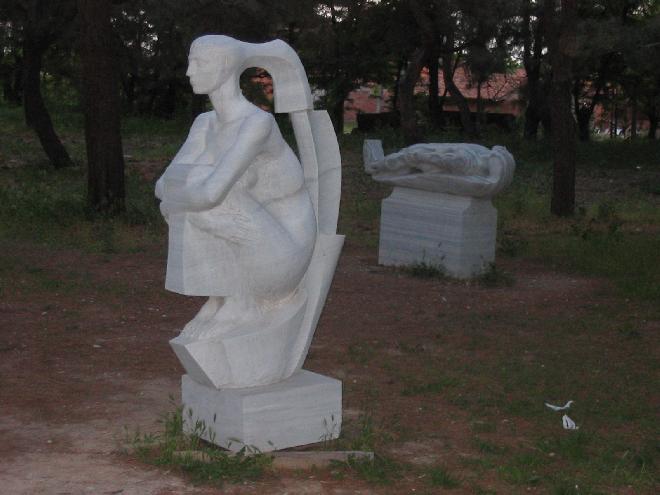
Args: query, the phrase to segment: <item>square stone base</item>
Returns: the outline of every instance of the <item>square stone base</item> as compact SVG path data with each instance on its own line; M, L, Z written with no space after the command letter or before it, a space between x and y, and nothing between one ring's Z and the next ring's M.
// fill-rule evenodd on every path
M379 264L397 266L421 263L442 267L449 276L460 278L468 278L481 274L495 260L495 247L497 223L497 212L489 199L472 198L400 187L395 187L391 195L382 201L379 248Z
M226 389L218 390L198 383L187 375L182 376L182 392L184 431L197 435L215 444L233 451L238 451L245 447L253 447L265 452L329 440L338 437L341 428L342 396L342 386L341 381L304 370L300 370L286 380L272 385L237 389Z

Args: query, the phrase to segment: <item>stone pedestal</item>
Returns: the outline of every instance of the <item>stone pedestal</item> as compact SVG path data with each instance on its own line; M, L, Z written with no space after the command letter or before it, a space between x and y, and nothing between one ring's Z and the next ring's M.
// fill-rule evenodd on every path
M480 274L494 261L497 221L497 212L489 199L482 199L400 187L395 187L392 194L382 202L379 250L379 264L397 266L421 263L442 267L449 276L460 278L469 278Z
M182 393L184 429L187 433L193 433L215 444L233 451L238 451L245 446L253 447L265 452L337 438L341 429L342 383L338 380L307 371L300 370L286 380L272 385L237 389L218 390L198 383L187 375L182 376Z

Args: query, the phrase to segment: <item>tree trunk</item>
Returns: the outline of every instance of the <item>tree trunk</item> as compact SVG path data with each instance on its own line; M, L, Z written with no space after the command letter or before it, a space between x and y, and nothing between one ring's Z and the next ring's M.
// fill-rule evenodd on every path
M461 122L464 132L470 136L475 136L475 128L471 119L471 114L467 100L453 81L453 77L454 73L451 53L444 53L442 58L443 68L443 79L446 87L453 100L458 106L460 113ZM447 46L453 46L453 42L452 42Z
M135 105L136 95L135 90L137 77L136 74L131 72L126 75L121 81L123 89L124 95L124 99L126 103L126 110L129 114L133 114L135 111Z
M584 108L578 108L576 111L577 122L578 126L578 136L580 141L587 142L590 140L591 132L590 124L591 120L591 112Z
M79 47L82 66L81 77L84 100L85 128L88 169L88 203L93 210L102 213L115 214L123 210L125 201L124 164L120 124L120 99L118 73L117 52L113 37L111 22L111 0L78 0L80 31Z
M532 31L532 12L533 8L531 0L524 0L522 7L522 18L521 33L523 48L523 64L525 69L527 82L527 106L525 110L524 130L523 134L525 139L532 140L537 139L539 126L543 119L545 99L541 89L541 65L543 38L543 18L542 11L537 13L537 21Z
M580 106L580 82L577 78L573 84L573 106L577 122L578 130L578 136L580 141L586 142L590 140L590 124L592 112L592 107Z
M541 112L541 97L539 93L539 74L538 70L532 69L526 69L527 79L527 106L525 110L524 129L523 134L525 139L530 140L536 140L538 136L538 130L542 119Z
M42 147L53 167L57 169L73 165L71 158L54 130L51 118L45 105L41 91L41 75L42 57L48 46L48 41L38 39L33 24L26 29L23 47L23 101L26 124L36 132ZM32 24L37 20L28 20Z
M555 7L556 0L545 0L545 12L548 31L549 49L553 75L551 92L552 144L554 154L553 183L551 205L551 213L560 216L570 216L575 212L575 175L576 153L575 124L571 108L572 76L571 65L576 43L575 34L577 0L559 0L560 12L556 12Z
M436 127L442 127L442 119L439 95L439 79L438 75L439 69L439 62L437 53L432 53L429 58L428 64L429 76L428 102L430 122Z
M541 120L538 114L537 107L531 103L531 100L528 100L528 104L525 111L524 128L524 138L530 140L534 140L537 138L539 125Z
M330 115L336 134L340 135L343 134L344 128L344 109L345 97L338 96L332 99L330 103Z
M638 112L637 103L637 99L634 94L631 100L631 127L630 136L631 140L637 139Z
M427 56L427 48L418 46L412 54L403 75L400 79L398 89L398 104L404 141L408 145L421 141L416 121L416 115L414 101L414 89Z
M485 124L485 108L484 102L482 96L482 90L483 80L479 79L477 87L476 113L475 127L475 131L476 135L480 135L482 131Z
M656 104L648 109L649 130L648 131L647 138L650 140L655 140L658 128L659 118L658 109Z
M23 67L22 69L23 62L22 58L18 57L15 52L15 49L12 49L15 62L12 66L9 67L3 78L3 96L5 101L13 105L21 105L23 100Z
M397 68L395 83L394 85L392 98L391 100L392 110L396 111L398 108L398 98L400 82L402 77L402 73L404 72L404 68L406 64L405 59L401 59L398 63Z

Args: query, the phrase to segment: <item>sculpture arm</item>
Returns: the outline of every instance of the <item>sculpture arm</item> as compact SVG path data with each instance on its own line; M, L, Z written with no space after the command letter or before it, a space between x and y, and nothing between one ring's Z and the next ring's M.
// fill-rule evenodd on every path
M237 140L225 154L221 157L214 170L203 182L189 186L185 194L187 211L201 211L210 209L221 203L239 178L243 175L249 166L263 150L273 128L274 122L270 114L259 112L245 119L240 128Z
M195 158L201 154L205 148L206 134L209 127L213 112L205 112L196 117L192 125L186 140L173 159L171 163L193 163Z
M186 162L192 163L195 160L190 158L196 156L205 148L206 133L208 129L212 112L208 112L200 114L196 117L192 125L186 140L177 153L171 163ZM158 199L163 200L164 188L164 174L156 181L155 194Z

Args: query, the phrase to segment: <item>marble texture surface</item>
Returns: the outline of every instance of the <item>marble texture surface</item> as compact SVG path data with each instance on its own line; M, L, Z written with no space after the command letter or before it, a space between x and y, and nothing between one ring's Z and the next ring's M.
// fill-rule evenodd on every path
M379 247L379 263L393 266L424 264L441 268L447 275L457 278L470 278L483 273L495 259L497 212L490 199L511 183L515 167L515 160L504 147L496 146L491 149L475 144L459 143L424 143L411 146L389 155L384 154L381 140L364 140L363 151L365 169L375 180L394 186L392 194L382 202Z
M219 390L200 384L187 375L182 376L182 393L184 425L185 431L198 434L205 439L233 451L240 451L244 446L253 447L265 452L337 438L341 428L342 386L340 381L301 369L286 380L269 386Z
M469 278L481 273L495 260L495 246L497 222L497 212L489 200L457 196L401 187L395 187L392 194L382 202L379 247L379 264L397 266L423 263L443 268L447 275L458 278Z
M170 343L187 373L182 379L185 430L236 452L247 445L266 452L338 437L341 426L341 381L301 370L331 284L345 237L336 234L341 189L341 158L332 123L326 111L314 109L305 70L293 49L281 40L260 44L245 43L226 36L210 35L196 39L190 48L188 75L195 94L208 94L214 109L197 117L184 144L156 184L156 195L161 201L161 211L169 226L169 240L166 289L183 294L209 297L198 313ZM245 100L238 84L241 73L251 66L266 69L273 79L275 112L289 113L296 140L298 155L286 143L273 116Z
M384 155L381 140L364 140L363 153L365 169L377 181L392 185L462 196L485 198L491 198L500 192L510 184L515 168L515 160L505 147L495 146L491 149L472 143L421 143L410 146L392 154Z
M197 116L186 141L156 185L156 194L161 200L161 210L169 226L169 240L166 289L186 295L209 296L206 303L171 344L189 375L201 384L218 388L239 388L272 384L285 379L301 368L328 293L344 238L336 233L341 184L341 160L336 136L327 112L313 109L311 94L304 68L294 50L281 40L260 44L245 43L226 36L210 35L196 39L191 46L187 73L195 93L209 95L214 110ZM265 68L273 78L275 111L290 114L298 150L297 156L284 140L274 117L246 100L239 87L240 74L249 66Z

